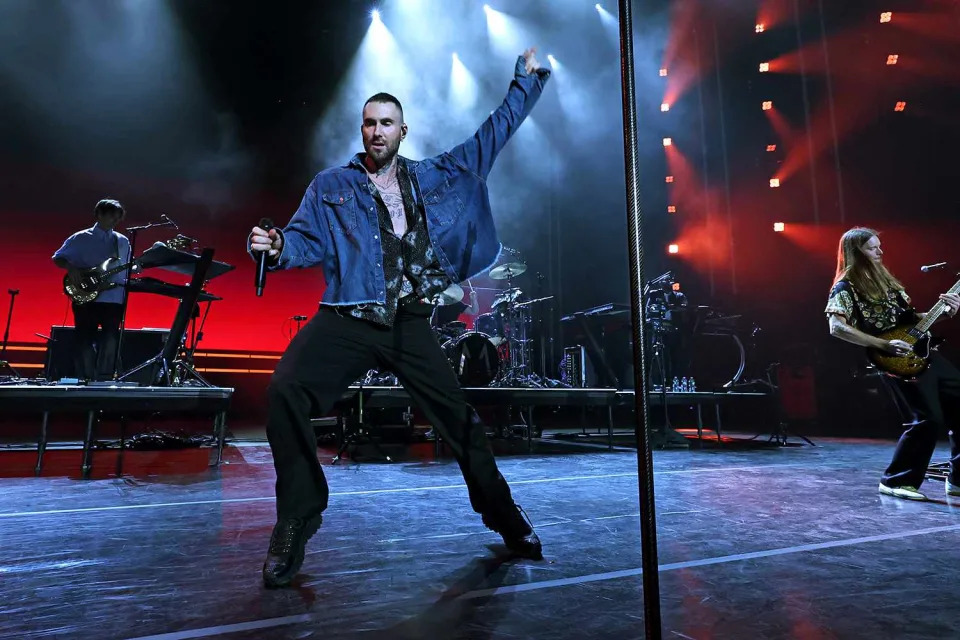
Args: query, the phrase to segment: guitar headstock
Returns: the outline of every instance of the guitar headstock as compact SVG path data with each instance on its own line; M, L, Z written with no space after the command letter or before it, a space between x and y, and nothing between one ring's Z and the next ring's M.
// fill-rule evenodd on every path
M178 233L177 236L164 242L165 245L170 248L176 250L185 250L199 243L196 239Z

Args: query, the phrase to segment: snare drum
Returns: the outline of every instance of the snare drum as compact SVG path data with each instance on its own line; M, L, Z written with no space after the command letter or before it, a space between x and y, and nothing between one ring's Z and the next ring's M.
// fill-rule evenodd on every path
M497 349L488 335L478 332L469 332L448 341L442 347L453 368L462 387L485 387L495 380L500 373L501 359Z

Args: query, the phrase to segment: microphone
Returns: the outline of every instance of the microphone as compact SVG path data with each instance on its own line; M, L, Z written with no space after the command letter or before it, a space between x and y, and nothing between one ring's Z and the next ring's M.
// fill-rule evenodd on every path
M269 250L258 253L256 257L255 287L257 296L261 297L265 286L267 268L266 270ZM274 226L273 221L269 218L262 218L257 226L269 232Z
M921 266L920 270L925 273L934 270L942 268L947 266L949 264L946 262L940 262L934 264Z
M165 214L161 214L161 219L162 221L170 226L172 226L175 230L179 230L179 228L177 224Z

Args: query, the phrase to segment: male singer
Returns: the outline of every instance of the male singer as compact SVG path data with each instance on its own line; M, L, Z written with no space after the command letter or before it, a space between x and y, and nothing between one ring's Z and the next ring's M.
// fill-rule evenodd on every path
M505 100L467 141L437 156L416 162L398 155L399 146L408 131L398 99L380 92L363 104L361 131L364 150L345 165L320 172L311 182L297 212L283 230L254 227L248 241L251 253L267 252L272 270L321 265L327 283L319 311L293 340L275 369L268 391L268 437L276 466L277 516L262 574L267 587L288 586L303 563L305 544L321 524L328 501L328 487L316 454L316 440L308 418L327 413L350 384L374 366L391 370L452 449L466 482L472 507L516 556L542 559L541 544L528 519L512 498L509 486L499 472L481 424L474 424L464 395L429 326L433 297L451 285L476 275L493 265L500 249L485 182L496 157L536 103L549 76L530 48L520 56Z

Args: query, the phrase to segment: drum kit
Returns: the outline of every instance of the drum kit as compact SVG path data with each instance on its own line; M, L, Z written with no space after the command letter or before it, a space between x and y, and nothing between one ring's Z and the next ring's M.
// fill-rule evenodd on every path
M506 287L496 289L490 311L477 316L472 330L467 330L465 323L458 321L444 324L436 329L444 351L463 387L535 387L552 386L532 370L534 311L536 305L554 297L550 296L527 300L521 289L514 286L513 279L527 272L527 265L519 260L502 264L491 269L488 274L491 279L504 282ZM462 299L462 289L453 284L461 293L451 304ZM444 301L457 295L447 296L449 289L443 295Z

